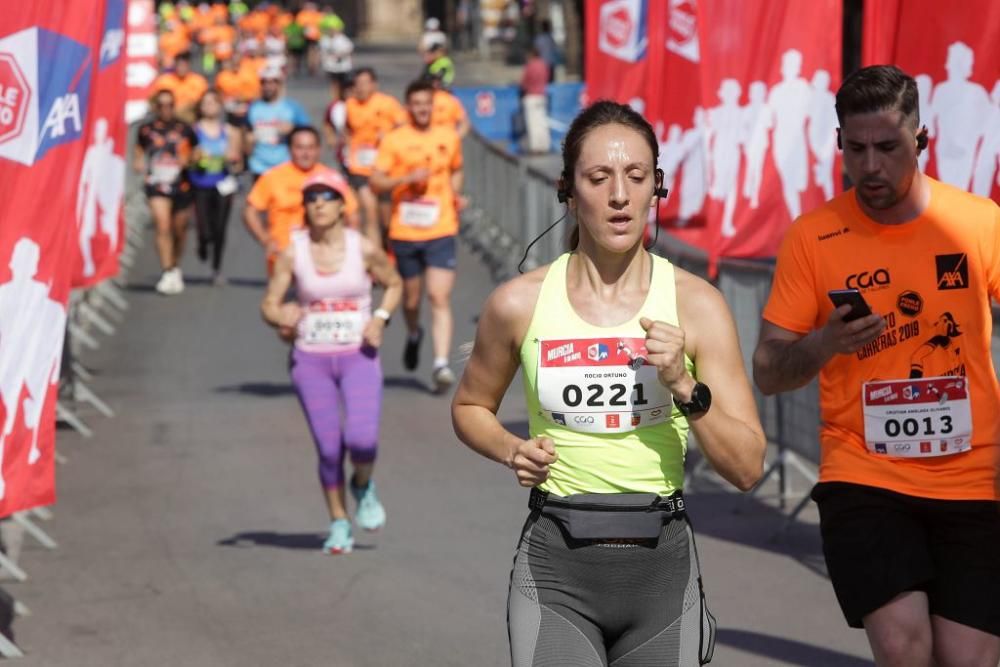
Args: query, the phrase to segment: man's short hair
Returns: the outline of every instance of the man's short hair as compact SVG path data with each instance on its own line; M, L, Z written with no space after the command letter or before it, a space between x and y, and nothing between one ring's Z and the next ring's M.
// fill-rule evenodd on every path
M190 51L182 51L175 56L174 61L175 63L180 61L184 61L190 63L192 59L192 55Z
M405 90L404 100L408 102L412 95L421 92L429 92L433 95L435 91L435 88L432 82L426 77L423 77L410 83Z
M355 69L352 74L352 78L356 80L360 76L366 74L370 76L373 81L377 81L378 79L375 69L367 66Z
M914 128L919 125L919 104L917 84L913 78L897 67L890 65L876 65L862 68L849 75L842 84L836 95L836 111L841 127L845 119L849 115L883 111L898 110L906 117L912 120Z
M316 140L317 144L321 144L321 140L319 132L312 125L296 125L289 133L286 139L287 146L290 148L295 136L301 133L305 133L313 135Z

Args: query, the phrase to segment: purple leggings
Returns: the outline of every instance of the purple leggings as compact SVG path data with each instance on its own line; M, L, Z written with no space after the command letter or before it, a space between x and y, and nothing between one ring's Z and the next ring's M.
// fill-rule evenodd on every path
M305 352L295 348L292 352L290 363L291 378L304 411L318 451L320 480L325 488L341 487L344 481L343 460L346 446L353 463L372 463L376 457L383 382L380 361L376 350L364 349L353 352L336 354L321 354ZM341 418L343 408L343 424Z

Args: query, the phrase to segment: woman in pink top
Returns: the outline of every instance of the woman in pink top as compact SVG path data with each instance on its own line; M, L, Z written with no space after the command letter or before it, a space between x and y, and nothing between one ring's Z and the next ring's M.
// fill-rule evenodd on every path
M357 504L355 522L365 530L378 530L385 522L385 510L377 498L371 476L377 448L382 391L382 370L377 352L388 320L401 298L402 280L382 250L358 233L344 225L342 212L349 185L337 172L323 171L309 178L303 185L306 228L293 233L291 243L277 260L261 308L265 322L277 328L282 338L294 343L291 355L291 376L319 453L319 474L331 517L330 534L323 547L327 553L346 553L353 549L353 536L345 502L343 459L347 449L355 471L349 486ZM385 288L381 306L371 312L372 277ZM294 281L298 300L283 303L284 296Z

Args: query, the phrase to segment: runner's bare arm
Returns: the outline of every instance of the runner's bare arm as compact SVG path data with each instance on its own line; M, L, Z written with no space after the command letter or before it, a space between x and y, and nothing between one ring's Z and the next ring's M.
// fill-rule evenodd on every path
M463 169L458 169L453 171L450 179L452 190L456 199L456 208L460 210L463 208L466 200L463 194L464 180L464 173Z
M755 384L767 395L797 389L809 383L829 360L839 353L849 354L875 339L882 332L886 320L876 313L845 323L842 318L851 310L851 305L844 305L832 311L826 325L819 329L803 334L786 329L763 319L758 343L753 356L753 372Z
M244 223L246 227L251 234L262 246L266 248L270 242L267 232L261 219L260 211L248 203L247 203L244 209Z
M512 468L520 445L525 442L502 425L495 415L520 364L519 345L528 328L542 279L532 272L499 286L488 299L481 314L473 349L452 403L452 420L457 437L477 453Z
M466 114L462 114L459 118L456 125L456 130L460 138L465 139L463 138L467 135L471 128L471 122Z
M385 288L381 303L379 307L391 313L395 311L402 299L402 279L396 269L380 246L376 244L366 237L362 237L362 246L366 267L377 282Z
M694 362L697 380L707 385L713 393L711 407L706 413L689 418L689 423L698 440L702 452L716 471L740 490L747 491L755 485L762 474L766 442L742 356L735 324L727 304L719 291L702 279L683 271L677 270L677 295L679 319L684 332L684 349ZM682 377L670 390L682 402L689 401L695 380L685 370Z
M293 249L291 246L279 254L275 262L273 272L268 282L264 298L261 303L261 315L265 322L276 328L293 327L301 314L298 304L293 303L283 304L284 298L293 280L293 272L294 260Z
M134 146L133 157L133 169L140 175L144 174L146 170L145 159L145 153L142 147L138 143Z
M395 178L391 177L385 172L376 168L375 167L369 179L369 185L377 194L381 193L390 192L399 185L409 183L415 181L414 176L417 172L411 172ZM422 172L427 170L417 170Z
M243 140L242 135L242 131L236 126L231 124L227 124L228 136L226 159L228 163L228 168L230 173L236 174L242 172L242 144Z

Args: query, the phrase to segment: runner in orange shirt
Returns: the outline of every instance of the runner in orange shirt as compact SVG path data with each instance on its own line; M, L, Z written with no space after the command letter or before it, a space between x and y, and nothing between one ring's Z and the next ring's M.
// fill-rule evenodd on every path
M406 112L395 98L378 90L377 76L374 70L368 67L357 69L354 79L354 95L346 100L347 159L348 179L351 185L359 194L364 214L366 236L381 241L382 233L380 228L376 197L368 183L377 154L379 142L385 134L394 128L406 122Z
M161 67L166 68L172 68L178 55L188 51L192 45L186 29L179 21L173 20L166 23L164 29L159 38L159 43Z
M317 173L332 170L319 162L320 150L320 134L311 126L299 126L288 137L291 160L274 167L260 176L249 193L244 211L244 222L251 234L266 250L269 272L277 255L288 245L291 232L302 225L304 212L302 196L302 187L306 180ZM354 229L359 229L358 202L352 191L345 196L344 211L348 225ZM266 229L262 219L262 213L267 215Z
M238 54L234 54L232 58L225 62L224 69L216 75L215 86L222 96L224 105L227 112L227 121L237 127L242 129L247 127L247 111L250 102L260 96L260 84L257 75L248 76L242 67L242 60Z
M321 35L320 25L324 15L318 10L316 4L312 2L306 2L296 16L294 21L303 27L306 44L306 61L310 75L314 76L318 73L320 59L319 42Z
M190 62L191 56L189 52L182 52L176 56L173 71L160 75L154 82L153 91L169 90L173 95L176 109L176 115L183 120L193 119L193 110L195 105L208 88L208 83L204 77L192 71Z
M434 88L426 79L409 84L406 93L406 102L411 122L388 133L381 141L370 184L378 192L392 192L392 212L388 234L400 273L404 280L404 313L409 333L404 354L404 365L409 371L417 368L423 331L420 325L420 306L425 282L432 315L431 330L434 350L433 379L436 392L443 393L456 379L448 365L453 327L450 299L455 279L456 257L456 238L459 226L458 211L466 205L461 193L463 185L462 156L459 136L452 128L432 126L431 119Z
M449 127L455 129L460 138L464 138L469 132L471 125L466 112L460 101L444 87L442 75L429 75L428 79L433 85L435 90L433 100L432 125Z
M1000 659L1000 487L1000 388L991 357L991 298L1000 300L1000 209L997 204L929 178L919 171L917 157L927 144L927 129L919 127L919 102L915 80L893 66L873 66L859 70L846 79L835 98L845 168L855 187L795 221L783 242L754 360L754 379L766 394L804 387L818 372L822 415L820 481L812 493L818 505L826 561L834 588L849 626L865 629L878 665L996 665ZM841 298L864 302L834 306ZM830 290L857 290L842 297Z

